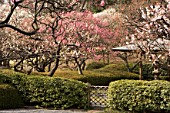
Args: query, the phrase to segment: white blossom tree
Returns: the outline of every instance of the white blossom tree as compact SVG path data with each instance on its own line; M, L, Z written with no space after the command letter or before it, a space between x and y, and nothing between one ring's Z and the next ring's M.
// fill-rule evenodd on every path
M169 68L170 62L170 15L170 0L166 0L163 2L156 2L156 3L145 7L141 7L137 12L137 15L129 17L127 15L126 20L127 18L126 25L127 25L129 30L129 34L127 37L127 41L136 45L136 47L138 47L140 53L144 54L152 61L154 69L153 74L155 74L155 79L158 79L159 71L160 68L167 69L165 70L170 70L170 66Z

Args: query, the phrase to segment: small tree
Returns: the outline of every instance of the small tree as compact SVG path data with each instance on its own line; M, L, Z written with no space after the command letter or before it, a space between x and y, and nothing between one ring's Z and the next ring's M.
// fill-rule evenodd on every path
M52 21L52 19L50 19L52 23L51 26L47 27L50 29L48 34L51 34L51 36L54 40L56 45L57 45L58 50L57 54L58 58L57 59L59 65L59 62L62 57L66 59L73 59L76 64L80 74L83 74L82 71L83 64L85 64L85 60L86 60L95 56L93 55L96 55L96 48L100 47L101 48L105 46L103 42L107 42L107 40L112 38L113 40L113 32L108 28L107 27L104 22L102 22L94 17L93 16L91 12L86 11L84 12L72 12L65 14L62 17L61 15L62 20L57 22L59 27L58 29L55 28L55 24ZM57 64L55 69L56 70L58 66Z
M59 14L71 11L76 9L77 10L82 8L82 2L84 6L84 4L82 1L78 0L47 0L49 1L43 0L11 0L7 3L2 5L1 8L1 15L0 24L0 28L9 28L14 30L22 34L30 36L30 35L34 35L39 30L40 26L41 25L38 25L39 18L43 15L44 16L54 13L56 14L57 13ZM18 17L17 15L16 17L14 13L18 10L19 10L21 15L24 11L25 15L30 15L30 14L32 15L29 20L29 22L21 20L18 19ZM12 23L11 22L12 19L17 19L21 22L19 23L24 23L27 28L30 28L25 30L26 29L21 28L21 26L17 26ZM5 11L4 9L5 7Z
M169 54L170 41L169 35L170 37L170 21L169 16L170 10L169 6L170 2L169 0L167 0L163 2L157 2L148 6L143 7L138 9L136 14L135 17L131 15L128 17L127 18L127 23L129 30L129 39L128 37L130 43L134 43L139 49L139 52L144 54L147 56L152 60L154 68L155 79L158 79L159 69L160 68L167 69L169 70L168 64L170 55ZM167 59L165 63L165 59L161 61L161 58L164 58L167 57Z

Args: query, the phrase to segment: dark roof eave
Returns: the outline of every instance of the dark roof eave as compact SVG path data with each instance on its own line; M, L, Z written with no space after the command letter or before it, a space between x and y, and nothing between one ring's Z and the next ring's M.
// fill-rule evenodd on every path
M112 51L116 51L125 52L130 52L135 51L137 50L132 50L128 49L130 50L126 49L118 49L112 48Z

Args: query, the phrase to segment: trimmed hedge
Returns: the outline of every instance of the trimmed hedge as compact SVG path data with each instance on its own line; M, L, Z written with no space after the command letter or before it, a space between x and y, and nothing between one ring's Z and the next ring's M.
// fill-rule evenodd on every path
M97 69L101 68L107 65L106 63L98 62L92 62L88 64L87 63L86 70L90 70Z
M78 80L86 83L90 83L92 85L107 86L108 86L110 82L123 79L127 79L138 80L139 78L140 77L136 74L134 74L129 72L125 72L121 71L123 72L117 71L112 72L114 73L107 73L105 72L101 73L103 72L97 73L94 74L96 75L91 75L83 77L82 77L76 80Z
M17 90L13 87L7 84L0 84L0 109L5 109L16 108L23 107L24 103L23 105L23 101L20 95L19 95Z
M77 71L67 71L69 70L63 71L57 71L55 76L57 76L65 78L69 78L73 79L87 83L90 83L91 85L108 86L110 82L118 80L124 79L139 80L139 75L134 73L129 72L125 71L127 70L125 66L123 64L119 65L114 64L111 64L107 65L103 67L98 69L94 69L90 71L83 71L83 75L79 75Z
M10 76L6 76L6 75L0 73L0 84L3 83L11 83L11 79Z
M76 72L78 71L57 71L57 74L55 76L66 78L68 78L69 80L69 78L73 79L87 83L90 83L92 85L107 86L108 86L110 82L117 80L126 79L137 80L139 79L139 75L133 73L122 71L121 71L105 72L99 69L98 70L90 71L84 71L83 74L85 75L80 75Z
M114 109L129 111L138 112L155 112L153 113L162 112L170 112L170 82L166 81L148 81L130 80L118 80L120 81L111 82L109 86L108 94L108 98L109 108Z
M118 63L116 64L110 64L103 67L99 69L96 69L96 71L109 72L120 71L123 72L121 71L126 71L127 73L127 69L125 65L121 63L122 64Z
M56 109L60 108L64 109L69 108L84 108L84 110L87 106L88 96L87 92L88 88L88 85L84 83L78 81L52 77L48 77L32 76L13 76L12 78L12 82L13 84L19 91L22 95L26 104L27 105L31 105L43 107L48 108L52 108Z
M122 64L116 65L118 64L110 64L98 69L94 69L90 71L87 70L83 71L83 75L78 74L78 72L76 71L64 70L57 70L54 76L55 77L60 77L68 79L72 79L87 83L90 83L91 85L108 86L111 81L119 80L124 79L138 80L139 79L139 75L134 73L129 72L125 71L127 70L125 66ZM19 75L25 75L22 73L15 72L12 70L2 70L3 72L3 74L7 74L9 77L7 77L3 75L0 74L0 78L2 77L4 82L5 81L7 82L11 79L9 78L10 76ZM31 74L35 74L30 76L35 76L39 75L42 76L47 76L48 74L48 72L41 73L36 72ZM1 83L1 78L0 81Z

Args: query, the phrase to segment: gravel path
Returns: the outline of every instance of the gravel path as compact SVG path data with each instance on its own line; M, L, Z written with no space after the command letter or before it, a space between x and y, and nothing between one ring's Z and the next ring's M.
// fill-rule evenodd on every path
M87 113L83 111L79 111L65 110L51 110L37 109L24 109L20 110L0 110L0 113Z
M55 110L41 109L12 109L10 110L0 110L0 113L100 113L103 111L99 110L87 110L89 111L81 110Z

